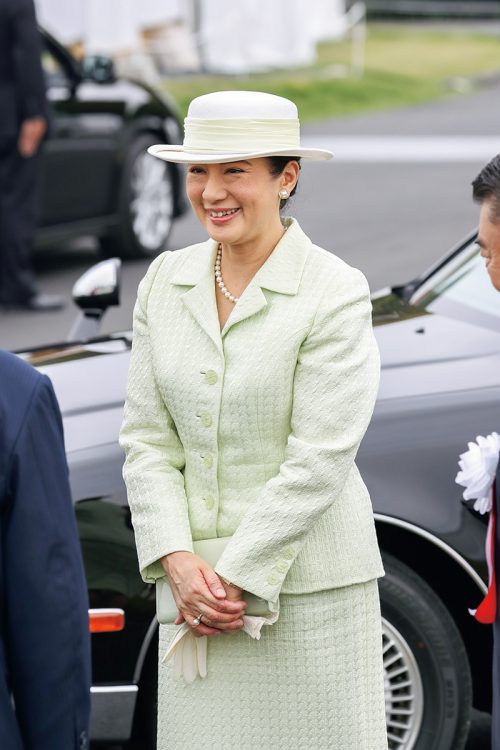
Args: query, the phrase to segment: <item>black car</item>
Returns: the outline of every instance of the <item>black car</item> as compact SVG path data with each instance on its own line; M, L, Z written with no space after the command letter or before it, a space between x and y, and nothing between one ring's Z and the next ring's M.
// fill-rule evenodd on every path
M387 718L390 750L463 750L469 729L471 706L488 711L491 703L489 669L491 661L491 630L478 624L468 613L484 596L487 573L484 552L486 519L461 502L461 488L454 483L458 458L470 439L499 429L500 377L500 304L486 274L474 234L418 279L373 295L374 323L382 359L382 381L374 416L358 454L358 464L372 496L387 575L379 581L382 605ZM154 586L144 584L139 576L130 514L121 473L123 458L117 440L121 420L131 340L130 332L27 352L20 354L51 377L62 407L71 480L92 609L125 612L125 627L122 631L93 633L93 739L125 740L132 736L141 750L154 749L157 636ZM80 281L76 288L79 305L95 310L102 285L104 306L112 303L117 261L108 261ZM82 339L84 327L78 323L73 336Z
M101 57L87 57L80 63L49 34L42 30L44 48L42 60L52 113L51 132L43 153L40 227L37 236L37 246L46 246L83 235L99 236L104 254L126 258L153 256L165 247L174 219L184 212L186 205L183 197L181 168L147 156L146 147L156 143L182 143L182 132L176 104L166 96L139 82L116 77L111 60Z

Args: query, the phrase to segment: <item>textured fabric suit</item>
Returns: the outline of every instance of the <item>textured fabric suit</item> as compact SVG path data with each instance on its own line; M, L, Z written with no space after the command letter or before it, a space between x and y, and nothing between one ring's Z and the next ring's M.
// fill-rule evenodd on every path
M368 287L362 274L313 244L293 219L280 242L245 290L221 332L217 316L213 272L217 244L212 240L157 257L140 286L134 316L134 339L121 443L126 452L125 475L136 536L140 569L145 580L153 581L163 573L159 558L175 550L192 550L192 540L233 535L215 571L247 590L274 603L281 596L319 592L369 582L383 574L369 496L353 460L371 416L379 380L379 358L371 326L371 309ZM160 713L170 710L162 705L160 688Z
M36 293L31 266L31 243L36 224L36 186L40 154L25 159L18 153L17 142L21 125L25 119L39 116L48 117L43 74L40 58L41 52L41 42L36 22L33 0L0 0L0 246L0 303L23 303Z
M84 750L88 745L88 726L90 706L90 648L88 626L88 602L80 550L70 493L60 414L50 380L13 355L0 351L0 749L5 750Z

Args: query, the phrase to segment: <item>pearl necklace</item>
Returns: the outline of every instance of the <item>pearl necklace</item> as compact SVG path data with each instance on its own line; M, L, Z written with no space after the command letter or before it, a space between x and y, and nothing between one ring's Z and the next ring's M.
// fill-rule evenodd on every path
M214 270L216 282L219 287L224 295L228 300L234 304L239 300L239 297L235 297L226 287L223 280L221 272L221 267L222 247L219 243L216 257Z

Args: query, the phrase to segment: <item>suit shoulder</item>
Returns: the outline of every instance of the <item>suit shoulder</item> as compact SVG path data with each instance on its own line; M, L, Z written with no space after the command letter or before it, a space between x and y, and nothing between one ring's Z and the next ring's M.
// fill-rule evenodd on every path
M146 302L153 287L159 284L161 285L170 280L178 270L182 268L192 257L203 253L210 241L209 240L172 251L166 251L162 253L152 262L140 284L139 289L139 297L142 303Z
M0 350L0 379L2 383L2 388L0 391L0 399L6 403L9 404L29 401L33 392L46 378L33 367L24 361L18 356L6 351Z
M208 240L171 251L165 251L153 262L152 267L158 260L158 270L161 270L162 274L172 275L194 256L195 257L203 253L212 241Z
M0 381L2 385L0 392L0 452L4 461L7 461L13 448L16 443L30 412L31 408L39 393L51 388L50 380L17 356L4 351L0 351Z
M368 283L363 273L358 269L352 266L333 253L315 245L312 245L305 271L306 279L310 282L320 287L324 290L329 289L333 291L345 288L356 289L363 291L369 292Z

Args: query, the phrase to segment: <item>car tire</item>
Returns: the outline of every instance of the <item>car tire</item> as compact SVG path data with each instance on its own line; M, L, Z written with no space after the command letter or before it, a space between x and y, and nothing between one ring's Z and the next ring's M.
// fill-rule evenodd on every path
M467 654L460 634L449 612L428 584L408 567L390 555L384 554L385 577L379 580L383 627L384 671L389 750L464 750L469 732L472 697L472 682Z
M120 257L125 259L152 258L165 249L172 228L175 208L175 183L172 169L168 163L147 154L147 148L158 141L158 137L153 135L145 135L136 139L130 146L122 173L118 210L119 222L114 230L100 239L102 253L104 257Z

